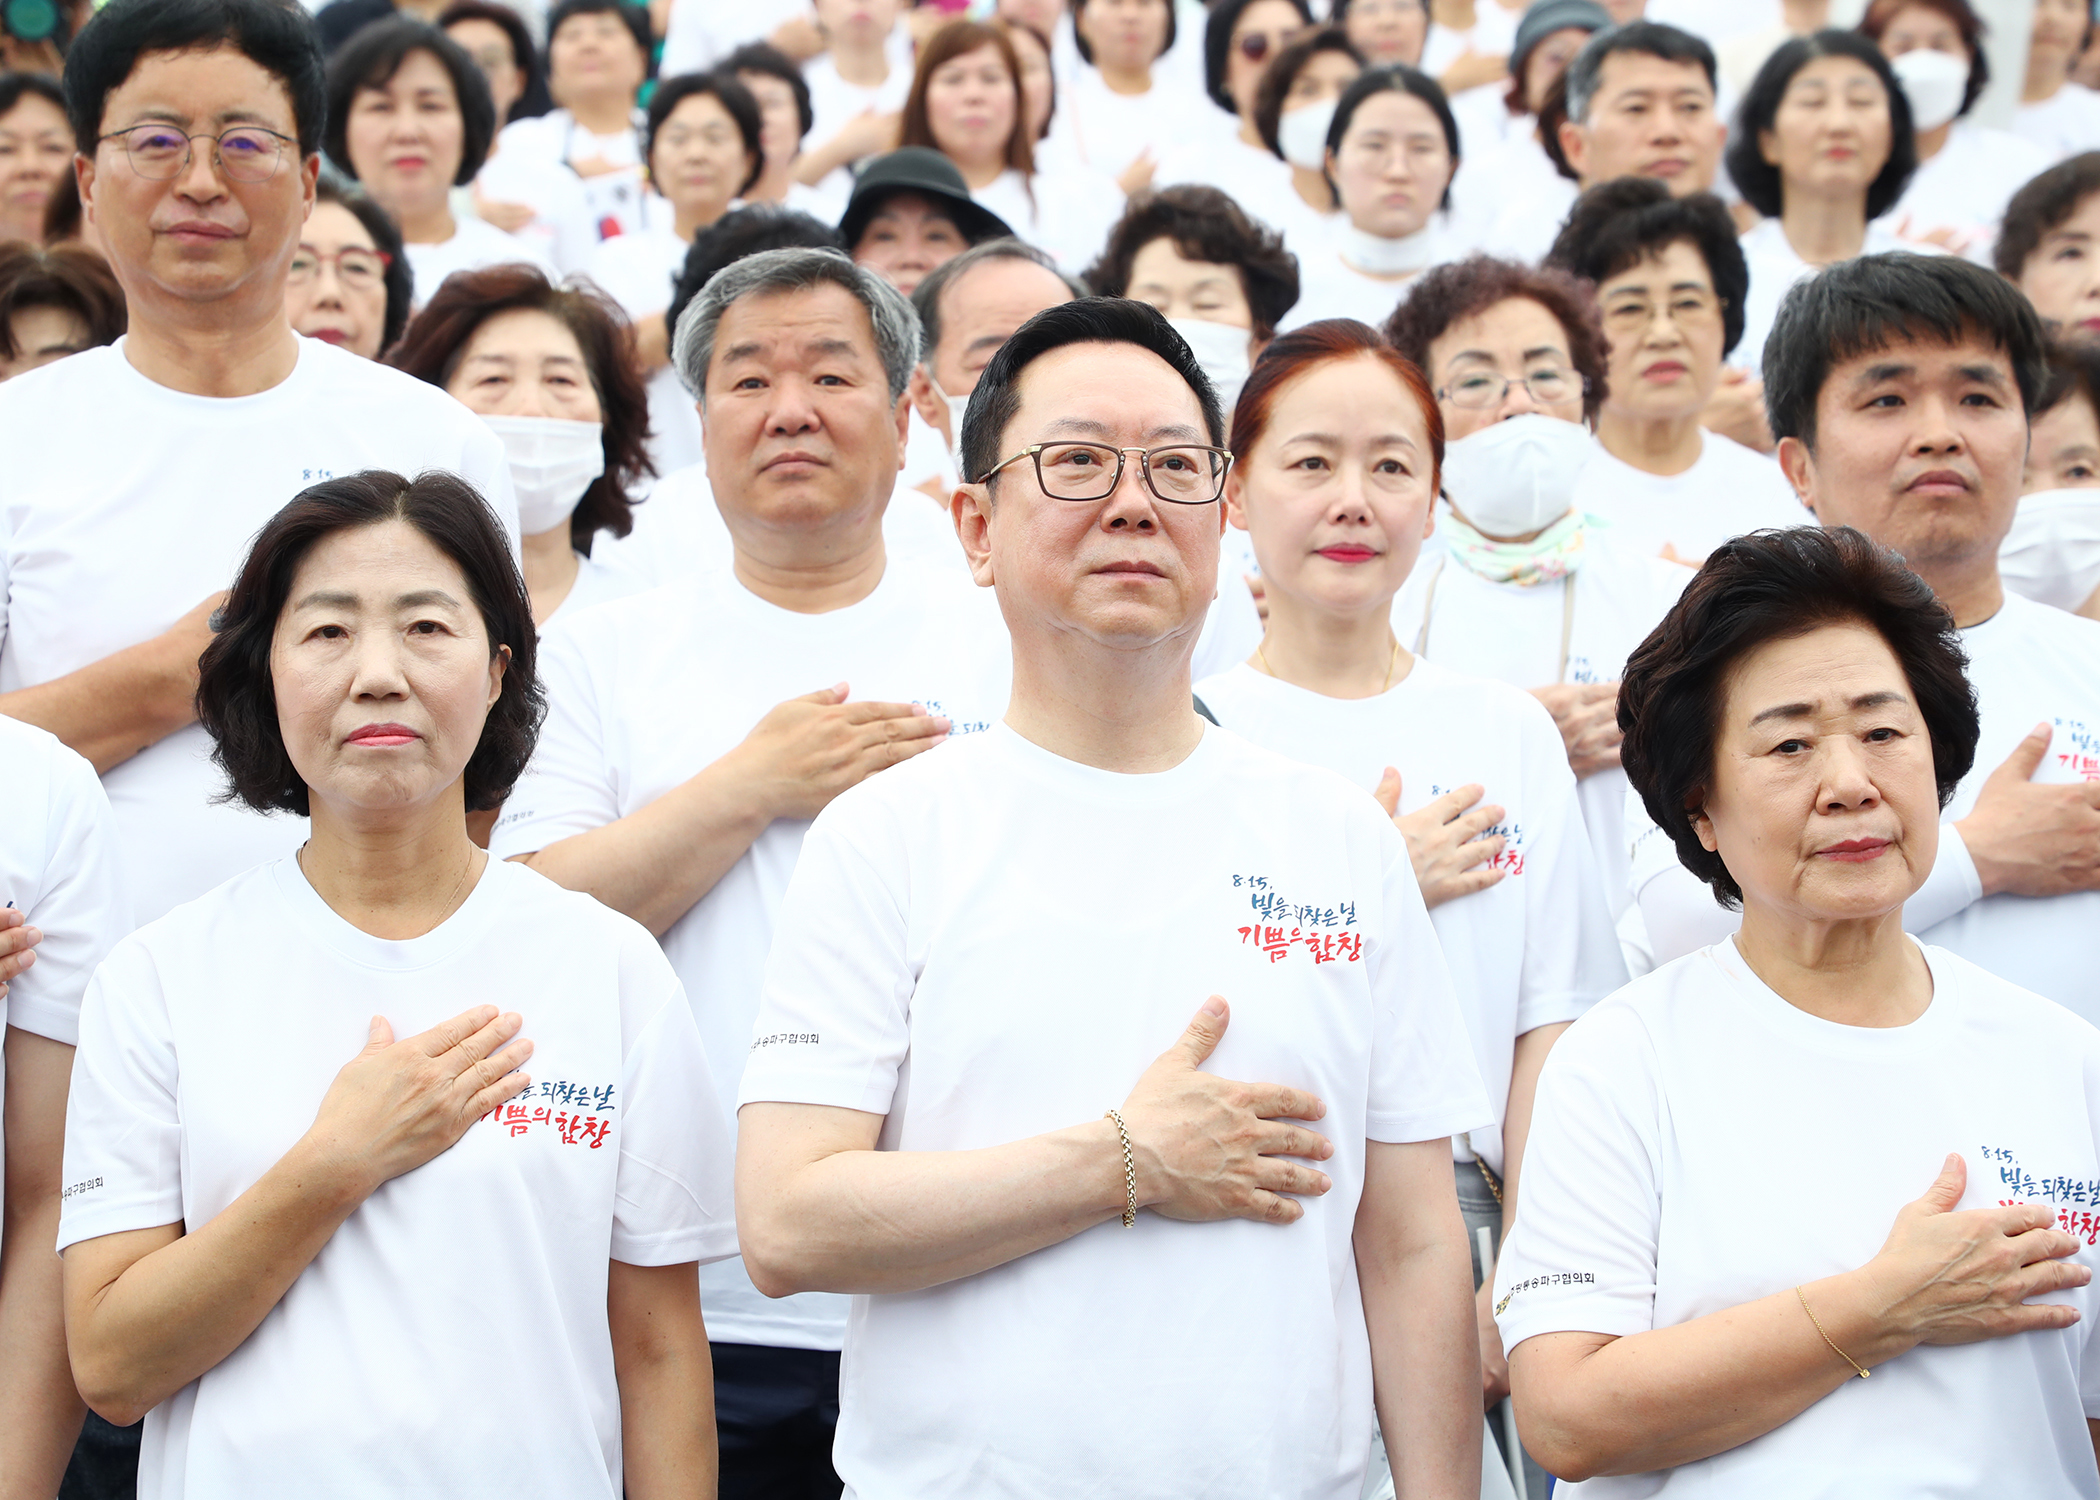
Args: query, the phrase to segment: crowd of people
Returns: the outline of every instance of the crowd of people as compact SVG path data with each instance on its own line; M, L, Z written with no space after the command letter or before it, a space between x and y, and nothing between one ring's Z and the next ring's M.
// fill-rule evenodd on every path
M753 0L57 0L0 14L0 427L0 1498L426 1494L1405 1500L2100 1493L2100 337L2100 50L2087 0L2034 0L2025 77L1993 113L1987 21L1967 0L1871 0L1839 28L1828 0Z

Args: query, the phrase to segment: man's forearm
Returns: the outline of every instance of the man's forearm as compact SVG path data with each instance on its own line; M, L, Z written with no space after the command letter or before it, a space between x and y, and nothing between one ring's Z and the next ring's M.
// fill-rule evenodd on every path
M105 772L195 721L196 657L187 658L164 637L155 637L40 685L0 694L0 713L45 729Z

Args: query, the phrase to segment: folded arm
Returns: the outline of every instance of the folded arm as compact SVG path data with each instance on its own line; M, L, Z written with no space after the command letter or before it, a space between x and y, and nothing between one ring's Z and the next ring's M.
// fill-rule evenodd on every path
M164 633L44 683L0 695L0 713L44 728L91 762L102 774L193 722L198 658L211 638L209 618L226 596L222 592L204 601Z

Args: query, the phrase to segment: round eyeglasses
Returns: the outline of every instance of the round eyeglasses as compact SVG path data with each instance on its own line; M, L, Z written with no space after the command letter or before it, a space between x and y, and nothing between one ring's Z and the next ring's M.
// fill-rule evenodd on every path
M176 178L192 162L192 142L202 139L214 142L214 160L229 180L252 184L269 180L277 170L284 147L294 139L260 126L238 126L219 133L187 134L176 126L144 123L97 137L98 142L120 139L136 174L156 181Z
M1032 458L1043 493L1057 499L1082 502L1104 499L1113 493L1121 480L1128 454L1137 454L1145 484L1158 499L1169 503L1187 505L1211 504L1220 498L1233 456L1227 449L1193 445L1173 445L1154 449L1120 448L1096 443L1065 441L1031 445L993 467L977 482L985 482L1022 458Z

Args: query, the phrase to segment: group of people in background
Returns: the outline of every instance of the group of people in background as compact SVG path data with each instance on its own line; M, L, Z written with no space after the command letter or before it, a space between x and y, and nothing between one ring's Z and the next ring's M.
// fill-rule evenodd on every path
M2034 0L2018 102L1991 111L1987 17L1954 0L1321 0L42 0L0 8L0 1133L0 1500L410 1493L664 1497L1199 1496L1360 1500L2100 1493L2100 448L2100 49L2088 0Z

